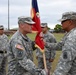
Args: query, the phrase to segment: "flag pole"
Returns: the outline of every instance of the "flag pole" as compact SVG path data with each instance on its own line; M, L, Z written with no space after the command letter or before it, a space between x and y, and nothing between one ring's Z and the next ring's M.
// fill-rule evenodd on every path
M8 31L10 29L9 26L9 0L8 1Z
M47 72L47 67L46 62L45 51L43 54L43 57L44 67Z

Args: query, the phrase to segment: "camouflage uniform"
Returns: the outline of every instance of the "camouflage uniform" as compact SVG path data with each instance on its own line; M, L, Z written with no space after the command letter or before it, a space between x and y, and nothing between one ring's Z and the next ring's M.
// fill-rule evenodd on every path
M46 75L44 72L44 70L38 69L33 62L33 48L34 46L32 41L26 36L25 36L18 30L12 37L10 40L8 48L9 48L8 51L8 75ZM28 17L21 17L21 20L18 22L26 22L30 23L32 22L28 22L32 19Z
M62 54L61 53L60 59L56 68L56 70L54 72L53 75L76 75L76 27L73 28L64 36L64 38L62 39L63 45L62 45ZM64 13L62 19L63 19L62 22L63 20L69 20L70 19L70 20L76 20L76 12L69 12L64 14ZM63 18L64 18L64 19ZM73 23L74 24L74 23Z
M56 51L49 48L50 47L45 47L45 54L47 67L50 73L51 65L51 61L50 60L55 58L55 53ZM46 43L56 43L56 39L55 39L54 35L49 32L46 33L46 35L45 33L43 38ZM37 54L38 60L38 67L43 69L44 68L43 57L41 52L39 52L41 51L37 49L36 56Z
M76 57L75 52L76 54L76 46L75 48L76 44L76 28L72 29L65 37L64 44L62 48L62 54L61 54L59 62L55 71L53 74L54 75L76 75L76 64L75 66Z
M8 37L4 34L2 35L0 35L0 75L6 75L6 71L7 61L7 55L6 57L7 53L7 52L6 48L8 43Z

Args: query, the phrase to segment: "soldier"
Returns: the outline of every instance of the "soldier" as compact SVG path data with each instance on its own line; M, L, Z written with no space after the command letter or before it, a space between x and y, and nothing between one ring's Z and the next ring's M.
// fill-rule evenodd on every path
M41 23L41 26L43 34L43 38L44 42L51 43L56 43L56 40L53 34L48 31L48 28L47 23ZM48 47L45 47L45 54L47 67L48 71L48 75L50 75L51 65L53 64L51 64L53 61L55 57L56 50L53 50ZM38 48L36 52L36 53L38 60L38 67L43 69L44 67L43 58L42 54Z
M4 29L3 25L0 25L0 75L6 75L6 71L7 61L7 55L6 57L7 53L6 55L7 51L6 49L8 42L8 38L4 33Z
M32 26L35 22L34 23L30 17L28 17L22 16L24 17L19 17L18 20L19 28L17 32L12 36L9 43L9 45L8 49L9 47L8 51L9 49L8 54L8 75L46 75L46 74L45 70L39 69L37 68L33 62L33 51L34 45L32 41L28 38L26 34L29 33L33 32L32 31Z
M60 57L60 59L57 66L55 71L54 71L53 75L76 75L76 12L66 12L62 15L62 19L60 19L62 26L63 29L67 32L62 41L63 41L62 49L62 53Z

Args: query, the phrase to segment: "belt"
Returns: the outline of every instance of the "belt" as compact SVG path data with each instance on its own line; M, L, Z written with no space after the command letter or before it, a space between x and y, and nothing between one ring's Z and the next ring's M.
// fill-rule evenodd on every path
M7 51L0 51L0 53L3 53L1 54L6 53L7 53Z

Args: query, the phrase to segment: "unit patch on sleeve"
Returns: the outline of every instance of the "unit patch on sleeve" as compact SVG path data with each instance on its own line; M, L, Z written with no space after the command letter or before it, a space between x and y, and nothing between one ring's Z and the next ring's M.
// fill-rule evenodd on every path
M16 44L15 47L20 50L24 50L24 47L20 44Z

